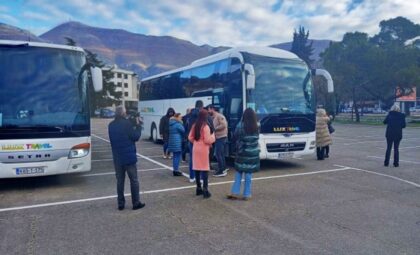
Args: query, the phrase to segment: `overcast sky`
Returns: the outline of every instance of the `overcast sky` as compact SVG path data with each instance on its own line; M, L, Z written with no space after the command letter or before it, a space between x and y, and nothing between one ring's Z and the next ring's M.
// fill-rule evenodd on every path
M0 0L0 22L5 23L29 30L35 34L39 35L64 22L71 21L79 21L89 25L110 28L120 28L133 32L151 35L169 35L188 40L198 45L207 44L214 46L224 45L228 46L249 45L268 45L292 40L292 34L294 29L302 25L310 31L310 38L340 40L345 32L359 31L366 32L372 35L379 31L378 25L381 20L404 16L416 23L420 23L420 0L266 0L89 0Z

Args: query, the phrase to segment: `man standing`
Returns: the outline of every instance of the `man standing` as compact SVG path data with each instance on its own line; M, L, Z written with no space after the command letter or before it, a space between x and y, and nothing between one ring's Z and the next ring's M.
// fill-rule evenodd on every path
M140 202L139 188L139 184L136 165L137 161L137 156L135 143L140 139L141 131L140 119L138 117L135 124L126 119L126 110L124 106L117 106L115 114L115 118L109 125L108 130L110 139L117 182L118 204L118 210L123 210L125 206L124 187L125 177L125 173L127 173L130 180L132 204L133 205L132 209L135 210L143 208L145 204Z
M216 157L218 164L218 171L212 176L219 177L223 177L227 175L225 157L225 146L227 138L228 131L228 127L226 119L222 114L217 112L213 105L209 105L208 108L209 114L212 116L215 133L216 140L215 145L215 151Z

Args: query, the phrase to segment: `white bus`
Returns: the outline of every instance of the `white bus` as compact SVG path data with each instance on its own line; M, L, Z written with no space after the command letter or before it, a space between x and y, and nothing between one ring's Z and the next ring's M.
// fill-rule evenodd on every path
M85 52L81 48L69 46L41 43L1 40L0 45L0 178L8 178L38 176L90 171L91 167L90 139L89 84L89 71L96 91L102 90L102 73L100 68L87 66Z
M260 128L260 135L261 159L272 159L298 157L313 153L315 149L315 108L314 91L311 79L312 75L323 75L328 81L328 91L333 93L333 85L330 75L323 69L310 70L303 60L299 59L295 54L286 51L268 47L242 47L232 49L195 61L191 65L143 79L140 86L139 110L143 116L144 126L144 134L149 136L156 142L159 137L159 121L169 107L173 107L175 111L184 114L187 108L193 108L196 100L201 99L205 104L214 104L226 117L229 124L228 141L229 155L234 155L235 146L232 137L234 130L241 118L243 111L248 107L254 108L258 116Z

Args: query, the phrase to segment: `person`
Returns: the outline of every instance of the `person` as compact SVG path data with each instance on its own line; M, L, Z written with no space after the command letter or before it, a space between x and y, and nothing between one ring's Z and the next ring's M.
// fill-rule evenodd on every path
M163 116L160 121L159 126L159 130L160 136L162 139L164 143L163 148L163 158L170 158L170 156L167 150L168 146L169 132L169 121L171 117L175 114L175 110L173 108L169 108L167 111L166 115Z
M236 152L235 163L234 163L236 171L233 185L231 189L231 193L226 197L233 200L240 199L241 181L244 174L245 177L244 188L242 200L249 200L251 197L252 174L260 170L260 156L259 158L260 151L258 143L259 138L259 134L256 114L254 110L248 107L244 112L242 120L238 125L235 130L234 136L236 141Z
M330 119L327 115L325 109L321 108L319 108L318 110L317 108L316 123L316 137L317 155L317 159L320 160L324 160L325 156L325 148L331 144L332 144L332 140L328 129L328 123Z
M140 201L139 188L139 183L136 166L137 160L137 155L135 143L140 139L141 133L141 123L139 118L136 119L136 125L133 125L126 117L126 111L124 106L117 106L115 114L115 119L109 124L108 129L109 137L113 156L113 160L116 174L117 184L117 192L118 210L123 210L125 206L124 187L125 179L125 175L127 172L130 181L132 205L132 209L135 210L143 208L146 205Z
M333 120L332 116L329 116L330 120L328 123L328 130L331 137L331 134L335 132L335 130L333 126L332 125L332 118ZM323 157L328 158L329 158L330 146L331 145L327 145L325 148L325 156Z
M192 165L195 172L195 179L197 187L196 190L196 194L197 196L201 195L205 198L209 198L211 194L208 189L208 173L210 170L210 163L208 158L210 147L215 141L215 134L211 134L207 119L208 119L208 112L202 108L199 113L197 121L193 125L189 134L188 139L193 145L192 155L193 155L192 161ZM203 180L203 188L201 188L201 177Z
M182 161L185 162L186 162L186 154L189 153L188 138L188 134L186 131L185 134L183 138L182 149ZM191 108L187 108L186 113L187 114L183 116L182 119L184 130L187 130L188 128L188 119L190 118L191 114Z
M216 140L215 145L215 153L218 164L218 169L213 176L218 177L223 177L227 175L227 172L225 158L225 145L227 140L228 128L227 122L225 116L217 111L213 105L209 105L208 110L213 120L213 124L215 129L215 136Z
M193 126L198 118L199 112L203 109L204 105L202 100L197 100L195 104L195 108L191 110L189 118L187 120L187 127L186 131L188 135L189 134ZM193 143L189 141L188 147L189 145L190 158L189 163L189 167L190 181L191 183L195 181L195 172L193 169L192 159L193 157ZM210 129L210 133L213 134L214 130L213 123L209 115L207 118L207 125L208 123Z
M179 166L181 158L182 150L182 143L185 132L185 130L182 123L182 117L180 113L177 113L170 119L169 124L169 131L168 148L168 152L171 152L173 155L173 176L180 176L184 175L179 171Z
M394 160L393 164L395 168L399 166L399 145L402 139L402 129L406 127L405 114L401 113L398 105L393 105L390 111L383 122L383 123L387 125L386 132L387 147L385 157L384 166L388 166L390 159L390 155L393 145L394 147Z

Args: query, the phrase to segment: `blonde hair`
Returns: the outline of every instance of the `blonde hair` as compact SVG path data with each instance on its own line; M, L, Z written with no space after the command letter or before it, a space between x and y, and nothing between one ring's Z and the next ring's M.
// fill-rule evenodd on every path
M326 115L326 110L322 108L318 108L317 111L317 116L326 116L327 114Z
M391 109L389 110L399 112L401 111L399 106L395 104L391 107Z

